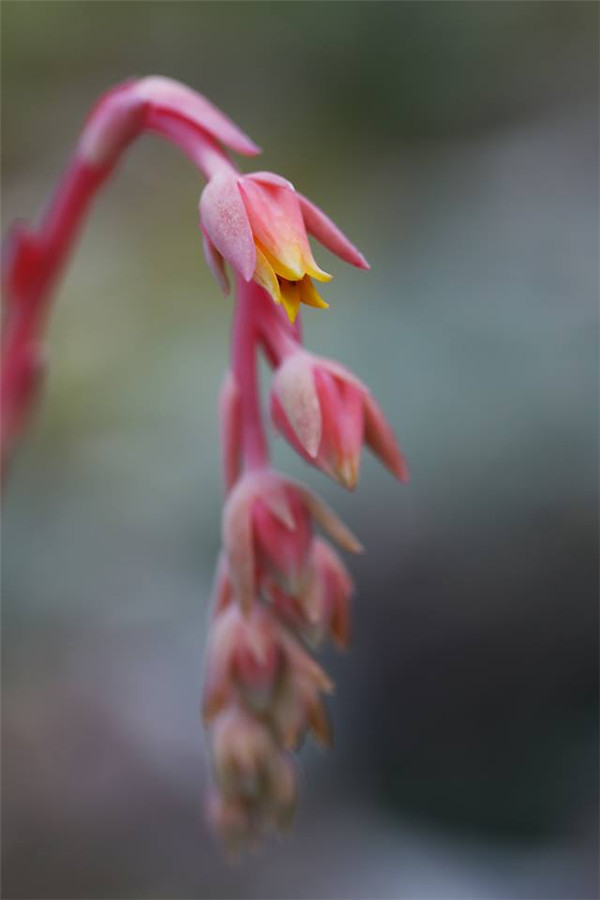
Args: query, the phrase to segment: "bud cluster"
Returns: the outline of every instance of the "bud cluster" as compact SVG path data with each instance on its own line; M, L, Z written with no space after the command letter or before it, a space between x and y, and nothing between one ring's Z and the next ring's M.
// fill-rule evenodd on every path
M248 283L238 277L238 304L233 350L233 363L222 388L220 407L224 475L228 493L221 520L223 549L216 572L206 664L203 714L208 730L214 783L208 801L208 818L234 856L243 846L257 843L266 832L289 824L296 799L296 769L291 755L308 733L324 748L333 740L324 698L333 688L332 682L310 653L329 637L341 649L348 645L350 633L349 601L353 592L352 580L333 543L351 553L362 552L361 544L328 506L303 485L270 468L256 394L255 349L261 347L274 370L270 394L271 421L300 455L349 490L356 487L363 443L367 444L398 479L406 480L406 467L392 432L375 400L361 381L338 363L314 356L302 347L297 329L255 280ZM317 525L326 537L314 534Z

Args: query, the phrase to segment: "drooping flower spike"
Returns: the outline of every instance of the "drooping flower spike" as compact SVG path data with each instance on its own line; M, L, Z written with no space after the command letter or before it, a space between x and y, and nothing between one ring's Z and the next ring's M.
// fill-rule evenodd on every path
M228 265L237 285L231 361L220 393L221 448L226 497L222 522L223 548L217 565L207 646L203 717L207 728L212 777L206 804L208 820L232 855L291 822L297 794L297 778L292 753L309 733L324 747L333 739L324 699L334 685L309 652L329 636L340 649L349 646L352 579L333 546L314 532L316 526L343 549L356 554L362 546L332 510L301 484L271 469L257 385L256 355L261 348L274 370L270 406L274 425L305 459L349 489L356 485L363 442L369 446L396 477L406 480L406 466L391 429L366 386L340 364L312 355L302 348L299 307L328 308L313 282L325 283L332 277L316 263L308 239L309 234L344 261L363 270L370 268L363 256L328 217L281 176L269 172L239 173L227 151L251 157L259 152L257 145L209 101L172 79L155 76L121 83L102 97L89 116L65 174L38 228L20 223L11 230L3 253L2 463L21 434L44 379L43 337L53 289L97 191L109 178L127 147L141 134L153 133L177 145L207 180L200 201L200 224L206 261L225 294L229 291Z

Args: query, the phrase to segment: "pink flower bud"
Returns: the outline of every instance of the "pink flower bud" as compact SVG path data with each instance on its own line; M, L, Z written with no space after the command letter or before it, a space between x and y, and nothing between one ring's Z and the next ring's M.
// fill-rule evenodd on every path
M287 754L280 749L269 727L238 708L234 707L219 715L211 731L213 764L216 781L224 800L228 804L242 801L250 811L258 827L273 823L278 826L285 825L291 817L296 798L296 781L293 766ZM237 819L241 825L241 817Z
M223 517L223 542L238 600L245 611L252 606L258 586L265 575L272 577L289 593L298 594L305 585L313 519L338 543L351 552L361 552L361 545L328 506L299 483L286 479L271 469L263 469L246 474L234 487L226 502Z
M205 722L210 722L232 698L236 690L247 707L256 712L264 712L269 706L277 687L284 664L284 652L281 640L281 627L267 609L256 606L246 617L237 604L228 607L218 614L211 627L207 657L203 712Z
M284 634L282 640L286 655L286 667L285 674L270 710L270 717L277 735L283 746L290 750L296 749L307 730L310 730L318 742L325 747L331 745L332 734L328 716L321 695L333 693L334 684L324 671L295 638Z
M222 840L229 856L232 861L236 861L242 849L252 842L255 831L248 805L240 798L226 798L217 790L213 788L209 793L206 804L206 813L209 824Z
M274 584L269 584L268 593L279 615L313 647L318 647L329 634L340 649L344 649L349 645L350 631L349 602L354 589L352 580L345 566L333 548L324 540L317 538L313 541L310 563L310 576L306 590L298 597L290 597Z
M355 489L358 479L362 446L365 441L388 468L402 481L408 480L407 468L391 429L369 391L361 381L337 363L317 357L301 348L286 357L275 373L271 391L271 416L274 424L282 434L304 458L349 489Z

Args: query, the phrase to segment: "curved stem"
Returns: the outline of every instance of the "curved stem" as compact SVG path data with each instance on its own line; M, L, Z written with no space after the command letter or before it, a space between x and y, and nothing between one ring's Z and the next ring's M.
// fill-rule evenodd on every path
M51 304L53 291L81 230L95 195L112 173L127 147L145 131L157 133L177 145L191 159L207 179L222 171L229 173L238 172L217 142L204 129L194 109L187 122L175 98L172 111L163 105L157 110L150 99L136 95L136 82L108 92L99 102L88 119L75 151L37 229L18 223L9 234L3 254L3 324L1 378L1 465L4 472L11 448L23 430L32 408L40 380L42 351L41 342ZM206 113L214 124L214 110Z

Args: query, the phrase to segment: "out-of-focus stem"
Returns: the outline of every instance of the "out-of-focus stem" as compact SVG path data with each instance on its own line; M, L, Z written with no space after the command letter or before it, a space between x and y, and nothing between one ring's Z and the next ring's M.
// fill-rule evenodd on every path
M270 364L275 367L279 365L285 357L296 351L301 340L300 325L300 316L298 316L295 323L291 325L282 308L275 306L271 298L265 291L261 290L254 300L255 308L255 316L262 345Z
M257 312L260 306L263 289L253 282L247 282L237 275L236 284L236 308L233 329L232 356L232 366L240 394L242 437L242 463L246 471L264 467L268 461L268 449L262 422L256 366L256 347L258 336L258 325Z
M187 123L178 116L156 115L149 100L137 100L132 93L131 102L114 102L118 92L109 91L94 109L86 124L74 154L36 230L19 223L9 234L3 255L3 320L0 405L1 415L1 467L4 474L10 451L24 428L33 406L41 378L43 334L51 306L53 291L78 237L95 195L112 173L127 147L145 131L158 133L178 146L195 164L207 179L220 172L237 172L230 160L208 133ZM126 97L129 87L121 89L121 96Z

